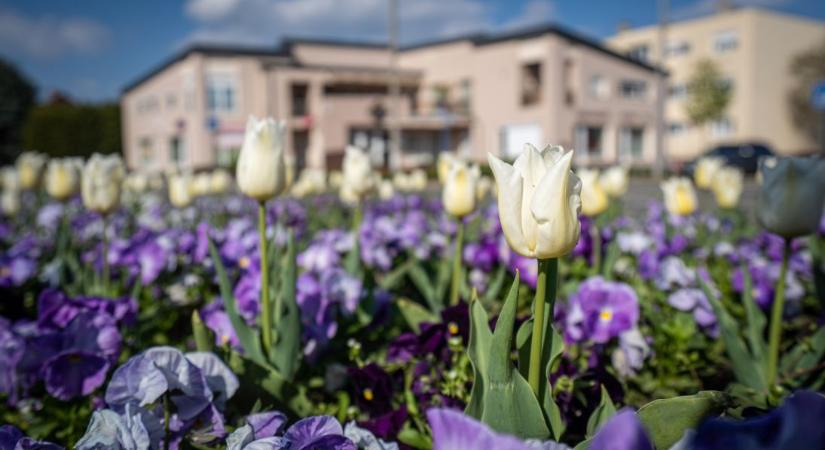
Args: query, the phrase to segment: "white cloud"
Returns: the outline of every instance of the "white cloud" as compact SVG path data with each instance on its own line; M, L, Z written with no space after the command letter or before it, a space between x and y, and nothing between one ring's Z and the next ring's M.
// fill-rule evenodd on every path
M185 6L185 13L199 24L186 42L210 42L273 45L283 36L301 36L361 40L387 41L387 0L188 0ZM400 36L402 43L412 43L472 32L503 28L494 21L492 6L483 0L415 0L411 1L399 1L400 15ZM548 21L552 15L553 6L550 0L530 0L519 14L505 25L509 27L525 26Z
M109 40L110 33L108 29L98 22L84 18L67 18L47 16L34 17L26 16L10 9L0 8L0 49L10 53L26 55L41 59L51 59L71 53L82 54L88 54L97 52L103 49Z

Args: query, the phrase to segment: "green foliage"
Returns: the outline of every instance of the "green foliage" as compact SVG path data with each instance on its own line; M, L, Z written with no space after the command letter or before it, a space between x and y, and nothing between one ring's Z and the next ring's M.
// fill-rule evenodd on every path
M641 422L645 427L656 449L669 449L684 435L685 430L696 428L705 417L722 412L727 404L726 395L716 391L702 391L694 395L685 396L656 400L645 405L639 409L637 413Z
M695 124L702 124L719 119L723 116L725 110L731 99L732 93L731 87L725 84L721 73L714 62L710 60L700 60L697 64L694 72L689 82L688 100L686 106L686 112L690 120Z
M592 412L587 424L587 437L592 438L601 427L608 422L611 417L616 414L616 408L603 384L601 387L601 397L600 402L596 409Z
M12 65L0 59L0 163L11 163L19 152L21 128L25 118L35 101L36 94L34 86Z
M95 152L102 153L117 153L121 151L120 109L117 104L86 105L77 105L58 103L36 106L29 114L23 127L23 143L25 148L44 152L53 157L74 156L88 156Z

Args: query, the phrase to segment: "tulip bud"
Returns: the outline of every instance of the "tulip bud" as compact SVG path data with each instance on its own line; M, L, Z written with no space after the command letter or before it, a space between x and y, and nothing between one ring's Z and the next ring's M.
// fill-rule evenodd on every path
M211 190L211 177L209 173L200 173L191 178L191 191L193 196L196 197L204 196L209 194Z
M149 185L149 180L147 176L143 173L139 172L133 172L127 176L126 183L127 189L131 192L135 194L142 194L148 189Z
M125 171L122 159L117 154L103 155L95 153L85 164L81 181L81 190L83 202L87 209L103 214L111 213L119 205L122 184L125 176Z
M452 164L456 160L456 156L450 152L443 152L439 154L437 165L437 172L439 183L443 185L446 181L449 173L449 170Z
M817 158L786 157L759 161L763 181L759 195L757 210L757 218L761 225L769 231L786 238L793 238L810 234L816 231L823 213L823 204L825 204L825 159Z
M608 198L606 193L599 182L599 174L598 170L592 169L583 169L578 171L578 176L581 181L581 194L582 212L585 216L592 217L596 216L606 210L608 205Z
M177 174L170 174L168 178L168 192L170 203L177 208L184 208L190 205L193 199L194 185L193 180L191 175L187 173L181 174L175 173Z
M47 193L56 200L61 201L65 200L76 194L79 188L79 179L80 177L78 165L74 158L65 158L63 159L51 159L48 163L45 180L45 185Z
M476 197L478 201L485 199L489 193L493 190L494 184L492 180L489 176L484 175L479 178L476 189Z
M375 187L376 181L368 155L359 148L352 146L348 146L343 161L343 177L341 187L341 195L344 200L350 203L354 200L359 201L371 190Z
M619 198L625 194L628 188L629 178L628 169L623 166L613 166L604 171L600 177L599 182L607 195L613 198Z
M667 180L660 185L664 196L665 207L671 214L684 216L692 214L697 208L698 204L696 193L691 182L688 178L680 177L674 177Z
M480 177L480 172L478 166L474 165L469 165L463 161L457 159L452 162L443 187L442 198L445 210L454 217L463 217L475 210L478 181Z
M16 164L21 188L25 190L35 189L38 186L43 170L48 158L44 155L36 152L24 152L17 159Z
M395 192L392 181L384 179L380 181L378 188L378 194L380 199L385 200L389 200L394 196Z
M698 188L705 189L711 189L715 173L724 166L725 162L722 158L714 157L703 157L697 162L694 175L694 180Z
M411 172L408 177L408 187L409 191L416 192L424 191L427 187L427 173L422 169L416 169Z
M238 187L242 193L261 202L268 200L282 193L286 188L286 170L284 158L283 135L284 124L271 118L259 120L251 115L247 122L246 132L244 142L238 158L236 176Z
M14 190L4 189L0 195L0 208L5 215L10 217L15 215L19 212L20 208L20 194L19 190Z
M571 170L573 151L566 151L560 146L547 146L541 151L527 143L523 151L512 165L504 162L489 153L488 158L497 184L499 215L506 240L512 249L523 256L541 259L557 258L570 252L578 241L581 229L578 217L581 207L581 181Z
M743 189L744 175L741 170L733 167L723 167L716 172L713 182L713 192L718 206L723 209L733 209L738 205Z
M232 179L230 173L224 169L216 169L211 173L209 183L210 184L209 189L212 194L225 194L231 189L232 183Z
M21 189L20 180L18 172L15 167L4 167L0 173L0 180L2 183L2 188L7 191L18 191Z

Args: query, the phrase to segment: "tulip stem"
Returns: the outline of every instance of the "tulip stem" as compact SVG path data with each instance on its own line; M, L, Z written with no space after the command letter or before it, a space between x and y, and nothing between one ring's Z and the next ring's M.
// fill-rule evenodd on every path
M769 349L767 367L767 380L769 389L773 385L777 376L777 367L779 348L781 333L782 318L784 307L784 302L785 280L788 268L789 256L791 249L791 240L786 238L783 253L783 257L779 277L777 281L771 315L771 319L769 333Z
M265 202L259 202L258 209L258 220L259 242L260 259L261 293L261 314L262 342L265 355L269 356L272 343L272 321L273 317L269 297L269 269L267 261L266 234L266 213Z
M105 293L108 293L110 270L108 257L109 249L109 243L107 230L108 224L107 216L102 214L102 231L102 239L102 284Z
M455 248L452 273L450 297L450 305L457 305L459 301L460 288L462 279L462 262L464 226L463 220L460 217L457 221L457 229L455 239Z
M538 399L541 384L542 368L542 360L545 326L545 310L549 310L551 321L555 302L558 276L558 258L538 259L538 273L534 304L533 323L528 374L528 383Z
M592 243L591 249L592 255L592 274L599 274L600 270L602 255L602 240L599 228L594 219L591 223L590 230L590 235Z

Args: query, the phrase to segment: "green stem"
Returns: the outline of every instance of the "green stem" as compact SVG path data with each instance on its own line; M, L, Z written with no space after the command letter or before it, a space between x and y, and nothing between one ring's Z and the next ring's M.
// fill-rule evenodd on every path
M545 326L544 322L546 307L551 315L555 303L558 273L558 259L539 259L537 284L534 301L533 323L528 374L528 383L538 398L542 373L542 357Z
M464 229L464 224L460 217L457 221L457 230L455 240L455 249L453 262L450 297L450 305L457 305L459 301L460 288L462 279L462 253Z
M785 281L788 265L789 256L791 248L791 239L786 239L783 253L783 257L779 276L775 290L775 295L772 307L769 335L769 349L767 367L767 380L769 388L773 385L777 376L777 367L784 303L784 299Z
M259 202L258 213L259 248L261 265L260 269L261 283L261 314L262 342L264 352L268 357L272 344L272 324L273 314L269 297L269 267L267 261L266 236L266 213L265 202Z
M103 225L102 248L102 257L103 261L102 274L102 284L104 288L104 291L108 293L109 280L110 272L110 267L108 258L109 248L109 243L107 231L108 221L106 215L103 215L102 218Z
M599 274L600 270L602 255L602 241L599 228L594 219L591 223L590 230L592 245L592 266L591 270L592 274Z

